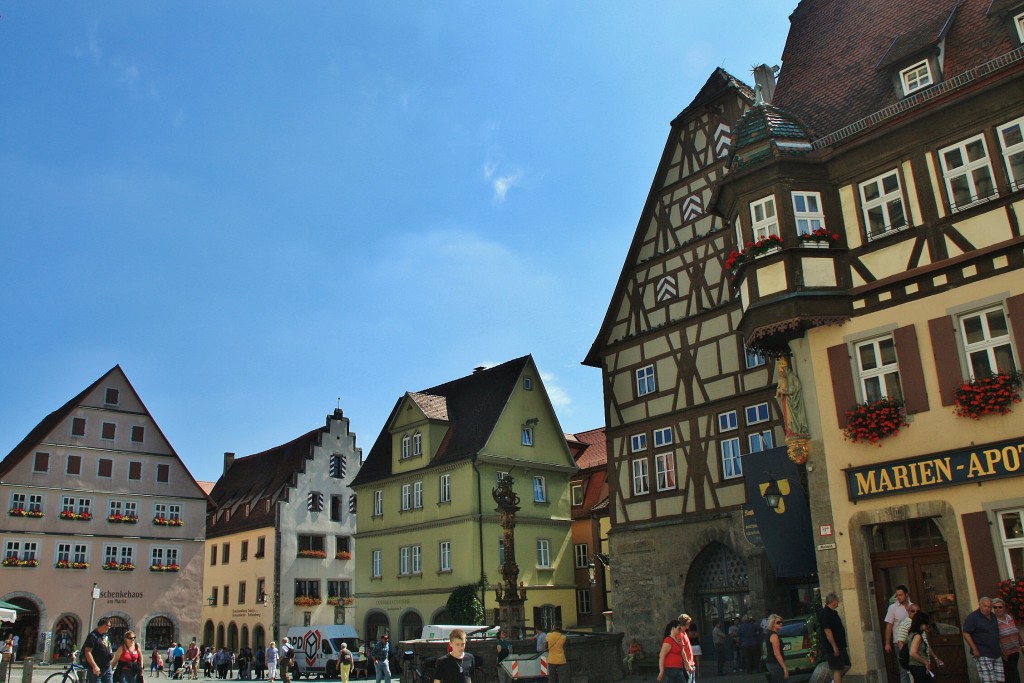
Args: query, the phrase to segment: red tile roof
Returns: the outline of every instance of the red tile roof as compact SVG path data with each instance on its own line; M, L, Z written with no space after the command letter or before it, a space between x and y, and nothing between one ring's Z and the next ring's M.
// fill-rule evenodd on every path
M607 445L605 428L603 427L580 433L569 435L587 446L575 457L577 465L583 470L598 467L607 467Z

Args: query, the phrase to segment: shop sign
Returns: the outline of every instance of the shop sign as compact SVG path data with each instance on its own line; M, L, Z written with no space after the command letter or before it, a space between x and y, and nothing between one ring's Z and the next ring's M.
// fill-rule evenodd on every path
M893 495L927 489L973 483L1021 475L1024 456L1024 436L1010 440L958 450L920 456L844 470L847 480L849 500L853 501L880 496Z

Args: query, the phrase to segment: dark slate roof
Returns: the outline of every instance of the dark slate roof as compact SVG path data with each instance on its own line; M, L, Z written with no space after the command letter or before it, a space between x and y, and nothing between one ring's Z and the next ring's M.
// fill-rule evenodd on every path
M429 467L442 465L466 459L479 452L485 445L531 357L527 355L446 383L413 394L444 398L450 427L444 440L431 460ZM389 430L398 409L406 397L402 397L396 404L352 484L356 486L386 478L392 474L391 434ZM423 405L423 396L415 396L417 403Z
M735 142L733 146L733 150L739 150L749 145L766 140L809 140L809 133L795 116L774 106L767 104L759 104L749 109L739 120L734 129Z
M825 136L903 99L893 83L891 69L877 67L890 59L885 56L895 48L900 55L906 56L902 43L909 49L916 47L926 49L939 38L937 31L946 30L942 78L947 81L1013 49L1009 25L989 13L990 0L962 0L949 27L944 26L956 3L931 0L857 0L802 0L790 17L791 25L783 55L783 62L772 104L799 117L816 137Z
M752 103L755 99L755 93L752 88L720 67L715 69L689 105L680 112L671 123L674 124L681 119L686 117L693 111L713 101L722 94L730 90L736 90Z

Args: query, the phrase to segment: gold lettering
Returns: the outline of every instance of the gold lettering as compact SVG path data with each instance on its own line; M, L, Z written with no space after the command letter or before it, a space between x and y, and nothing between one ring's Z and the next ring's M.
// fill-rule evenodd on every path
M871 471L865 472L857 472L856 474L857 488L858 496L866 495L877 492L877 487L875 479L875 471Z
M951 459L948 455L944 458L935 460L933 463L938 471L938 481L952 481Z
M971 452L970 463L967 477L972 478L985 475L986 473L982 468L980 459L975 452Z
M924 463L912 463L909 467L911 478L911 485L914 487L920 486L922 482L919 477L923 472Z
M907 488L910 486L907 474L909 469L904 465L898 465L893 467L893 476L896 490Z
M988 476L996 473L995 465L1001 460L1001 451L997 449L989 449L984 451L986 458L986 462L988 469L986 473Z
M1020 460L1017 453L1017 448L1013 446L1009 446L1003 449L1003 465L1007 471L1012 472L1017 471L1020 467Z
M894 489L893 483L890 477L888 470L884 469L879 471L879 478L878 491L885 491Z
M935 479L932 472L933 462L923 462L918 464L920 471L920 484L924 486L936 483Z

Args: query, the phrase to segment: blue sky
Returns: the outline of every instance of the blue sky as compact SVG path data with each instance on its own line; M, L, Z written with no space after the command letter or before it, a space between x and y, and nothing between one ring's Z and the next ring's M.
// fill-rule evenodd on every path
M119 362L196 479L216 480L225 450L245 455L273 447L322 424L339 401L366 454L399 396L532 352L565 431L580 432L604 424L600 371L580 365L600 327L666 140L669 125L718 65L752 84L752 65L779 64L794 0L518 2L211 1L139 2L17 0L0 3L0 292L4 332L0 337L0 453L5 455L42 418Z

